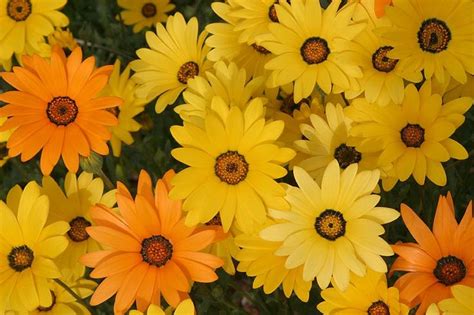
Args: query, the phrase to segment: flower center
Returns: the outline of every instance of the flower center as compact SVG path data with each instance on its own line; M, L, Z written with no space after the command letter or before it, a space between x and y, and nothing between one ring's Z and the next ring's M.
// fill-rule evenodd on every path
M462 260L454 256L449 255L439 259L433 273L438 280L445 285L449 286L459 282L465 278L466 274L466 268Z
M268 15L269 19L273 22L278 23L279 21L276 10L275 5L274 3L269 9ZM275 3L277 3L276 1Z
M311 37L305 41L300 49L301 56L306 63L310 64L318 64L325 61L330 53L330 49L329 48L326 40L319 37Z
M451 33L446 23L442 21L434 18L423 21L423 22L417 34L418 40L419 45L422 50L432 53L438 53L444 50L446 50L451 39Z
M360 152L359 152L354 148L356 147L348 146L345 144L341 144L340 146L335 149L334 158L338 161L341 168L344 169L348 167L351 164L360 162L362 157Z
M8 150L5 142L1 142L3 143L0 143L0 160L1 160L8 156Z
M147 18L150 18L155 16L157 12L157 8L156 8L155 4L151 3L145 3L143 6L141 11L143 16Z
M394 69L398 62L398 60L394 59L392 59L386 56L389 51L393 49L393 47L389 46L384 46L379 48L378 48L372 56L372 64L375 69L381 72L390 72Z
M285 113L289 115L293 115L294 110L299 110L303 104L305 104L309 106L311 103L311 97L305 98L303 98L300 102L296 103L294 101L294 96L295 95L291 94L284 99L283 100L283 105L281 106L280 111Z
M239 183L245 179L247 175L249 170L249 166L245 159L244 155L240 155L237 151L229 151L220 155L216 159L215 168L214 166L216 176L222 181L230 185L235 185Z
M326 209L317 217L314 225L316 230L319 235L328 240L333 241L340 237L344 235L345 233L346 222L343 216L343 214L338 211L330 209Z
M401 131L401 138L407 147L420 147L421 145L424 141L424 135L425 131L424 130L420 125L416 124L407 124Z
M40 306L37 308L37 311L42 312L48 312L52 310L56 303L56 296L54 292L50 290L52 298L52 302L50 306L46 307Z
M222 226L221 218L220 217L219 213L215 215L211 220L206 223L205 224L205 225L212 226Z
M372 305L368 308L367 313L369 315L390 315L390 311L388 306L384 302L379 300L379 301L372 303Z
M90 222L83 217L77 217L75 218L69 222L70 228L68 232L67 233L70 239L75 242L82 242L88 239L89 238L89 234L87 233L86 228L92 225Z
M31 267L34 259L34 254L32 250L26 245L21 245L23 246L14 247L8 255L9 266L17 272L21 272L26 269Z
M154 235L150 237L143 240L142 243L141 254L144 261L151 265L158 267L165 265L171 258L173 253L173 247L170 241L164 237L160 235Z
M54 97L48 104L46 111L47 116L51 122L59 126L61 125L66 126L71 123L74 122L78 114L78 108L75 101L67 96L63 97Z
M199 68L198 64L192 61L188 62L187 62L181 66L179 70L177 75L178 81L184 84L187 84L188 80L193 78L198 75L199 75Z
M254 44L251 45L252 48L254 48L254 50L263 55L266 55L270 54L270 51L269 51L265 48L254 43Z
M24 21L28 18L31 13L32 9L32 5L30 1L31 0L9 0L7 4L7 13L9 17L18 22L23 21Z

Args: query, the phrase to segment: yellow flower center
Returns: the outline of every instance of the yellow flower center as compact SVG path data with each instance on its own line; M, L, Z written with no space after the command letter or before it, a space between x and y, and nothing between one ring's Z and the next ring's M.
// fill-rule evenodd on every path
M32 250L26 245L15 247L9 252L8 257L9 266L17 272L21 272L26 269L31 267L34 259L34 254Z
M263 55L266 55L270 54L270 51L269 51L265 48L254 43L254 44L251 45L252 48L259 53Z
M343 214L338 211L330 209L326 209L317 217L314 225L316 230L319 235L328 240L333 241L340 237L344 235L345 233L346 222L343 216Z
M356 147L348 146L344 143L335 149L334 158L338 161L341 168L344 169L348 167L351 164L360 162L362 157L360 152L359 152L354 148Z
M309 64L318 64L325 61L330 53L330 49L329 48L326 40L322 38L318 37L311 37L305 41L300 49L301 55L304 61Z
M425 131L424 130L420 125L416 124L407 124L401 131L401 139L407 147L420 147L424 141L424 135Z
M449 286L459 282L465 278L466 274L466 268L462 260L454 256L449 255L441 258L437 261L437 265L433 271L433 273L438 280L445 285Z
M179 82L184 83L182 84L187 84L188 80L193 78L198 75L199 75L199 68L198 64L192 61L190 61L182 65L178 71L177 77Z
M173 247L170 241L164 237L160 235L154 235L150 237L143 240L142 243L141 254L144 261L151 265L158 267L160 267L164 265L171 259L173 251Z
M451 33L446 23L442 21L434 18L423 21L423 22L417 34L418 40L419 45L422 50L432 53L438 53L444 50L446 50L451 39Z
M212 226L222 226L221 218L220 217L219 213L215 215L211 220L206 223L205 224L205 225Z
M73 99L66 96L58 96L60 97L55 97L49 102L46 110L47 116L51 122L59 126L66 126L71 123L74 122L77 117L78 113L78 107Z
M307 98L303 98L300 102L296 103L294 101L294 96L295 95L291 94L284 98L283 101L283 105L281 106L280 111L285 113L289 115L293 115L293 111L295 110L299 110L303 104L310 105L312 100L311 96Z
M384 46L379 48L378 48L372 56L372 64L375 69L381 72L390 72L394 69L398 62L398 60L394 59L392 59L386 56L389 51L393 49L393 47L388 46Z
M32 11L32 5L30 1L31 0L9 0L7 4L7 13L9 17L18 22L23 21L24 21L28 18Z
M141 11L143 16L146 18L150 18L155 16L157 13L157 9L154 3L145 3L143 6Z
M220 155L216 158L215 169L215 173L218 178L222 181L230 185L235 185L239 183L245 179L247 175L249 170L249 166L246 161L244 156L235 151L229 151Z
M390 315L390 311L388 306L384 302L379 300L379 301L372 303L370 307L368 308L367 313L369 315Z
M50 306L45 307L43 306L39 306L37 309L38 312L48 312L52 310L56 303L56 296L54 292L50 290L52 298L52 302Z
M77 217L75 218L69 222L70 228L68 232L67 233L70 239L75 242L82 242L88 239L89 238L89 234L87 233L86 228L92 225L90 222L83 217Z

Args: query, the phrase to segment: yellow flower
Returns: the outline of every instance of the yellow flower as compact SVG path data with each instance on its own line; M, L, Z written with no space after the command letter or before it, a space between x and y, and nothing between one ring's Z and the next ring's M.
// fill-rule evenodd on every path
M393 252L388 243L379 236L385 232L381 224L393 222L400 214L393 209L376 206L381 196L371 194L379 179L379 170L358 172L358 164L350 164L342 173L336 160L333 160L324 172L321 185L315 182L306 171L299 167L294 167L293 171L298 188L289 186L285 199L291 204L291 211L270 210L269 215L282 221L264 229L259 235L266 240L283 242L275 254L286 258L285 267L289 269L303 265L303 279L310 282L316 277L320 287L325 290L331 280L342 292L349 287L350 272L362 277L366 274L366 266L382 274L388 270L386 264L380 256L392 256Z
M440 94L432 94L430 81L426 81L418 92L413 84L408 85L405 90L405 96L402 105L390 105L383 107L368 103L365 99L357 99L347 110L347 115L359 124L352 127L351 134L363 137L365 142L364 148L371 151L382 150L378 160L379 166L393 163L397 178L402 181L406 181L412 174L418 184L423 185L427 176L434 183L441 186L446 184L446 174L441 163L447 161L451 158L466 159L468 154L464 147L450 137L464 119L463 114L472 106L472 99L468 97L460 98L443 105ZM456 122L451 122L452 118Z
M381 28L382 36L393 49L387 53L388 58L399 59L399 65L402 70L413 71L423 70L426 79L430 79L434 76L442 83L451 76L460 83L466 83L466 72L474 75L474 50L470 48L474 45L474 30L472 26L474 22L474 2L462 0L436 0L427 2L423 0L399 0L393 2L393 6L386 6L386 15L394 26Z
M136 33L140 32L143 28L149 28L157 23L165 22L168 16L167 14L175 8L174 4L170 3L170 0L118 0L118 5L124 9L116 18L120 20L123 19L123 23L127 25L133 25L133 32Z
M115 189L104 194L104 186L103 181L99 178L94 179L92 174L83 172L77 178L75 174L69 173L67 174L64 181L64 192L52 177L43 177L41 193L49 197L50 203L50 213L49 222L54 222L59 220L68 222L68 230L66 236L69 241L69 245L63 253L57 257L56 262L62 273L64 278L68 281L74 281L84 275L85 267L78 262L80 257L85 253L97 251L101 248L97 242L88 236L86 228L91 225L90 208L97 204L103 204L111 208L115 203Z
M372 315L386 314L395 315L408 315L409 307L399 302L399 292L397 288L393 287L387 287L387 280L384 274L373 271L368 269L367 273L363 278L356 275L351 275L351 284L345 292L336 287L332 288L328 288L322 291L321 296L325 300L317 305L318 310L324 314L342 314L361 315L365 314Z
M63 236L69 228L65 221L59 221L45 226L49 211L49 201L47 196L41 195L39 186L34 182L29 182L23 192L18 185L11 190L7 197L7 204L0 200L0 268L1 272L0 283L0 313L4 313L6 309L13 310L33 310L40 306L50 306L53 298L48 285L48 280L62 277L60 271L53 260L64 251L68 244L67 239Z
M66 48L72 51L78 46L78 44L73 35L70 31L69 29L65 29L57 28L55 31L48 36L48 44L51 46L57 45L61 47L62 48Z
M457 285L451 287L451 291L453 295L453 298L446 299L439 302L438 306L445 315L465 315L474 314L474 288L463 285Z
M258 98L251 101L243 112L238 106L228 107L221 98L215 96L210 107L215 111L207 113L203 127L184 122L184 126L173 126L170 131L182 148L173 149L172 154L175 159L189 166L178 174L173 180L174 186L169 195L174 199L184 199L183 208L187 211L186 224L191 225L208 222L219 212L224 231L228 231L234 221L240 230L251 232L257 224L265 222L267 207L278 209L288 209L288 204L284 199L285 191L274 179L286 176L287 172L282 165L292 159L295 153L292 149L278 147L275 142L282 133L284 126L283 121L265 122L263 102Z
M101 94L104 96L117 96L125 101L118 107L114 107L111 111L118 117L118 125L111 127L112 136L110 142L112 147L113 155L117 157L121 155L122 142L130 146L134 141L131 133L140 130L141 125L133 118L143 111L147 103L145 99L135 97L136 83L129 79L131 69L129 64L121 74L120 71L121 62L117 59L107 85Z
M0 47L2 47L0 51L0 59L8 59L15 53L23 53L28 44L35 50L39 50L39 43L48 35L54 31L54 27L66 27L69 23L68 17L58 11L66 4L67 0L38 1L22 0L0 0Z
M136 90L137 97L149 100L158 97L155 108L156 112L160 113L165 109L167 105L174 103L183 90L187 87L188 80L196 76L205 72L209 65L205 59L208 49L203 43L208 33L202 32L198 37L198 21L194 16L187 24L181 12L169 17L166 23L166 28L160 24L156 24L156 34L152 32L147 32L146 35L147 42L151 49L145 48L139 49L136 53L140 59L131 62L131 66L135 73L133 78L139 85Z
M363 76L355 61L357 55L352 51L348 50L348 43L367 25L363 22L354 23L350 21L357 4L346 5L338 11L339 1L332 1L327 10L322 10L318 1L293 0L289 5L285 0L274 6L280 22L269 24L271 34L261 37L257 42L275 55L264 67L272 71L267 83L269 87L282 86L289 83L294 83L294 102L297 103L312 93L317 84L321 90L328 94L333 90L342 91L350 88L356 89L358 84L355 78Z
M12 63L11 58L0 58L0 69L7 70L5 71L10 71L11 69Z
M137 310L131 310L129 314L130 315L172 315L170 314L177 315L195 315L196 313L194 306L194 305L191 299L186 299L181 302L176 308L174 312L173 312L169 309L168 308L165 312L158 306L154 304L150 305L145 313L143 313Z

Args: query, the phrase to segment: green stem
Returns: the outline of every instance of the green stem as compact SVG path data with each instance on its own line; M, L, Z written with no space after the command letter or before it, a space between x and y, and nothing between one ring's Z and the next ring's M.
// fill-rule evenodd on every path
M94 309L81 298L77 293L72 290L69 286L59 279L54 279L55 282L63 288L76 299L76 301L82 305L93 315L95 314Z
M90 47L99 49L113 54L117 56L120 56L126 58L130 60L136 59L135 57L124 52L117 50L113 49L109 47L94 43L85 41L85 40L80 39L76 39L77 42L82 46Z
M98 172L97 176L98 174L104 182L108 190L112 190L115 189L115 186L108 176L104 173L102 169Z

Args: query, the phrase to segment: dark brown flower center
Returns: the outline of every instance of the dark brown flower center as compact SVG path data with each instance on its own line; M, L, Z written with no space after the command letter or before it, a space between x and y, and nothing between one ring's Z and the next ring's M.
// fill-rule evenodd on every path
M386 56L389 51L393 49L393 47L389 46L384 46L379 48L378 48L372 56L372 64L375 69L381 72L390 72L394 69L398 62L398 60L396 59L392 59Z
M280 109L280 111L285 113L289 115L293 115L294 110L299 110L303 104L310 105L312 100L311 96L307 98L303 98L300 102L296 103L294 101L294 96L295 95L291 94L289 95L283 99L283 104Z
M331 209L326 209L317 217L314 225L316 230L319 235L328 240L334 241L338 238L344 235L345 233L346 222L343 216L343 214L338 211Z
M188 80L193 78L198 75L199 75L199 68L198 64L192 61L190 61L182 65L178 71L177 77L179 82L184 83L182 84L187 84Z
M206 223L205 224L205 225L212 226L222 226L221 218L220 217L219 213L215 215L211 220Z
M240 155L237 151L229 151L220 155L216 159L215 168L214 166L216 176L222 181L226 183L231 185L235 185L239 183L245 179L247 175L249 170L249 166L245 159L244 155Z
M279 21L276 10L275 5L274 3L269 9L268 15L269 19L273 22L278 23Z
M52 302L50 306L45 307L43 306L39 306L37 309L38 312L48 312L52 310L56 303L56 296L54 292L50 290L52 298Z
M63 97L54 97L48 104L46 111L47 116L51 122L59 126L61 125L65 126L75 121L77 117L78 113L78 108L75 101L67 96Z
M29 247L25 245L20 245L22 246L15 247L9 252L8 257L9 266L17 272L21 272L26 269L31 267L34 259L34 253Z
M336 148L335 151L334 156L337 161L338 161L341 168L344 169L348 167L351 164L360 162L362 157L361 153L356 150L355 147L349 146L346 145L346 144L342 144Z
M424 135L425 131L424 130L420 125L416 124L407 124L401 131L401 138L404 143L407 147L420 147L424 141Z
M419 45L422 50L432 53L438 53L444 50L446 50L451 39L451 32L446 23L442 21L434 18L423 21L423 22L417 34L418 40Z
M32 5L30 1L31 0L9 0L7 3L7 13L9 17L18 22L23 21L24 21L28 18L32 11Z
M254 50L263 55L266 55L270 54L270 51L269 51L265 48L254 43L254 44L251 45L252 48L254 48Z
M5 142L1 142L3 143L0 143L0 161L6 157L8 156L8 150Z
M142 241L141 255L144 261L151 265L158 267L165 265L171 258L173 253L173 247L170 241L161 235L154 235L148 238L147 238Z
M465 278L466 274L466 268L462 260L454 256L449 255L439 259L433 273L438 280L445 285L449 286L459 282Z
M382 301L379 300L379 301L372 303L370 307L368 308L367 313L369 315L390 315L390 311L388 305Z
M330 53L330 49L329 48L326 40L319 37L311 37L305 41L300 49L301 55L304 61L309 64L318 64L325 61Z
M143 16L147 18L149 18L154 17L157 13L157 9L155 4L151 3L145 3L143 6L141 11Z
M89 238L89 234L87 233L86 228L92 225L90 222L83 217L77 217L75 218L69 222L70 228L68 232L67 233L70 239L75 242L82 242L88 239Z

